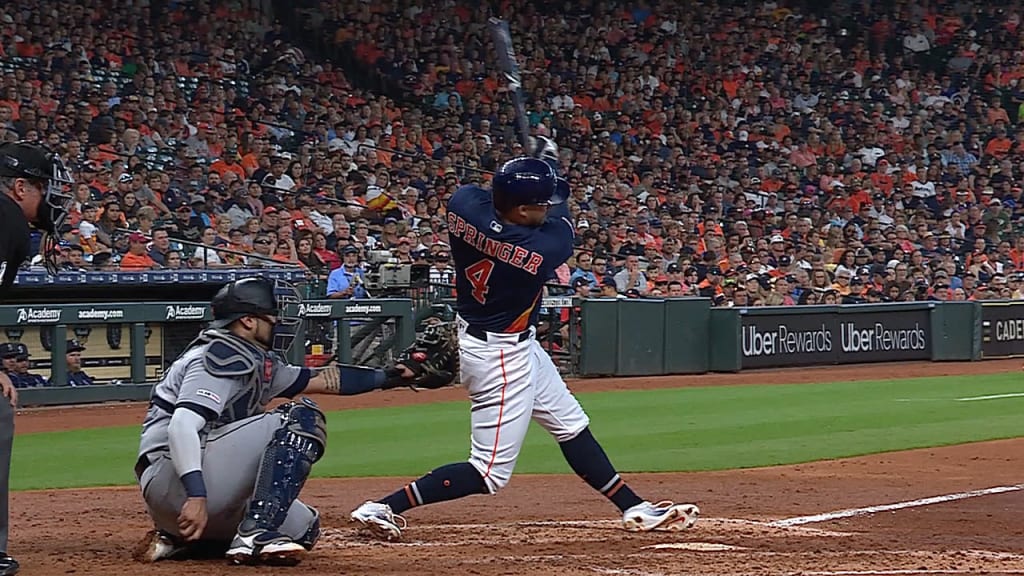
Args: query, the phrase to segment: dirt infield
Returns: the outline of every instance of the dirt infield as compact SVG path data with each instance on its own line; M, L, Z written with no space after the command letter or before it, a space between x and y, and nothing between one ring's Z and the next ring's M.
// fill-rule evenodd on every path
M480 496L411 511L403 542L387 544L366 539L346 522L347 513L367 498L378 497L408 479L311 480L302 496L323 512L325 537L305 562L293 569L230 568L220 560L177 562L143 566L129 559L130 548L149 526L137 490L128 488L15 493L12 497L12 551L23 564L23 574L149 575L242 573L462 575L532 574L649 576L678 575L802 574L810 576L913 574L1024 574L1024 484L1020 474L1024 440L1007 440L792 466L708 473L628 475L627 479L642 496L698 502L704 516L693 530L680 534L629 534L617 529L615 509L573 476L516 476L506 490L493 497ZM768 371L686 377L577 381L570 384L577 391L706 385L796 383L957 374L983 374L1020 370L1020 360L964 364L905 364ZM144 408L136 403L112 406L22 411L18 417L18 433L140 423ZM325 404L334 409L465 399L459 389L429 393L404 392L335 399ZM903 503L881 512L868 507ZM944 495L943 502L914 501ZM855 509L819 518L812 515Z

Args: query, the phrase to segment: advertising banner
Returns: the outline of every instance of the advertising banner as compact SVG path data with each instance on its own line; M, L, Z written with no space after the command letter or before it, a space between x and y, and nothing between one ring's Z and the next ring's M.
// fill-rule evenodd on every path
M887 309L883 306L851 310L847 308L840 312L836 309L816 311L791 308L792 312L764 314L750 311L741 314L743 368L801 366L931 359L932 349L930 322L930 311L926 309Z
M1024 355L1024 302L982 302L982 357L987 358L1011 357Z

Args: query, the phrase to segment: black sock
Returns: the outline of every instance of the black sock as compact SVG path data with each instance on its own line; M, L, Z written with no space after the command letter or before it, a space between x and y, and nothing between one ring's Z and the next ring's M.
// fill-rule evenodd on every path
M578 475L589 485L613 502L623 512L642 501L620 477L616 471L602 448L593 436L588 427L573 439L560 443L560 447L566 460L574 471Z
M443 466L434 470L383 499L379 502L389 505L393 513L399 514L413 507L443 501L451 500L474 494L487 494L488 490L480 473L468 461Z

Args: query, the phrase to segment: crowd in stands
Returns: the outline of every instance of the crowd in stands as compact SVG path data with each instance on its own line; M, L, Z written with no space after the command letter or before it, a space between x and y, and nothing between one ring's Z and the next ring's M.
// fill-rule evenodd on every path
M1021 4L972 1L907 3L766 1L757 3L648 1L548 3L512 0L501 2L295 1L281 21L230 2L47 2L11 1L0 7L0 138L43 140L59 151L77 179L75 208L58 246L63 266L73 269L129 270L200 267L302 266L323 279L341 269L349 280L369 261L369 252L388 250L395 261L432 265L431 278L451 282L444 201L461 183L482 183L503 161L522 153L505 82L497 68L485 23L495 13L509 19L521 69L531 132L559 143L562 175L569 180L579 250L554 281L579 296L630 298L706 295L722 306L1020 298L1024 292L1024 35Z

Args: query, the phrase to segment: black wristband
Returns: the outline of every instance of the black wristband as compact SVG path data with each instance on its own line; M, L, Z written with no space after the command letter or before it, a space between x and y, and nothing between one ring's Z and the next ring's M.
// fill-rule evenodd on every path
M206 487L201 470L195 470L187 473L180 478L182 483L189 498L207 497Z

